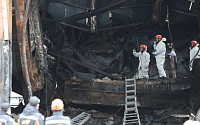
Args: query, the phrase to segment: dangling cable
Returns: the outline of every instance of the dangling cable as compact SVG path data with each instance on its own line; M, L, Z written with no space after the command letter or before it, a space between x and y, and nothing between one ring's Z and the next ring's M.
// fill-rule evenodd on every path
M168 24L168 30L170 35L171 41L170 43L173 43L173 40L170 27L169 17L169 13L168 4L167 6L167 14L166 21Z

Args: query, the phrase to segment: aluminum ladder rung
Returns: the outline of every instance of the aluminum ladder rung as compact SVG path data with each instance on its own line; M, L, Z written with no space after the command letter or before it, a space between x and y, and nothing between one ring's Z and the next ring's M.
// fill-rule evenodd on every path
M131 114L126 114L126 116L133 115L137 115L137 113L129 113Z
M126 108L127 113L128 112L137 110L136 109L135 106L134 108Z
M129 82L135 81L135 79L127 79L124 81Z
M135 105L135 101L131 101L129 102L125 103L128 105Z
M133 116L126 116L126 119L135 118L137 118L137 115Z
M126 102L125 106L124 117L123 121L123 125L134 124L136 124L141 125L140 121L139 114L137 107L137 103L136 90L136 81L135 77L132 79L125 79L125 102ZM131 82L131 84L126 84L129 82Z
M131 99L135 99L135 95L130 95L132 96L128 96L125 98L130 100Z
M125 125L137 123L139 124L138 121L137 122L133 122L125 123Z
M136 91L134 90L129 90L125 93L134 93Z
M72 119L73 125L82 125L89 120L89 119L91 115L87 113L83 112L82 113Z
M137 119L133 119L129 120L126 120L126 122L133 122L139 120Z
M131 85L126 85L126 87L135 87L135 85L133 84L129 84Z

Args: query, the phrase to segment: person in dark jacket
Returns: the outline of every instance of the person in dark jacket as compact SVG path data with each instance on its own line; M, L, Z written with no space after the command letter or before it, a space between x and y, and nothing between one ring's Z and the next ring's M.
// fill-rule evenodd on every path
M53 100L51 105L51 109L53 113L53 115L49 117L47 117L45 121L45 125L73 125L71 119L69 117L65 116L63 116L64 104L62 100L60 99L57 99Z
M39 107L40 100L35 96L31 97L30 96L29 104L27 104L23 111L20 115L18 121L18 125L43 125L44 123L44 116L38 111Z
M12 115L11 114L10 104L8 103L2 103L1 107L0 120L0 125L15 125L16 124L14 120Z
M174 49L173 48L173 44L172 43L168 43L167 47L168 45L168 48L166 54L164 67L166 74L167 78L171 78L169 77L172 76L172 78L176 78L176 73L177 61L177 57Z

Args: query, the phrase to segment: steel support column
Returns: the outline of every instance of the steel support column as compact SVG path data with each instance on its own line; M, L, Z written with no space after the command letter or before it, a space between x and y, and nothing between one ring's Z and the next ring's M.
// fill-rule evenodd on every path
M0 2L0 104L3 102L8 102L11 100L9 99L12 86L12 0L3 0L1 1Z

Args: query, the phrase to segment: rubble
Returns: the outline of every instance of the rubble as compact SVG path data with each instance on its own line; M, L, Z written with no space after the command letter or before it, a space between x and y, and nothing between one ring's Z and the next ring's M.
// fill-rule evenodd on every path
M140 107L141 117L144 124L181 124L188 118L188 105L195 107L195 111L199 106L199 93L199 76L199 61L196 62L194 73L194 82L191 78L188 67L189 57L188 42L194 39L200 40L199 29L199 1L188 12L189 2L184 0L177 1L167 0L103 0L93 0L92 2L87 0L45 0L40 2L28 0L15 0L13 10L13 42L13 90L23 95L26 103L30 95L37 95L41 100L41 110L43 114L50 115L50 103L53 99L58 97L63 99L66 105L73 104L67 108L65 114L73 117L83 111L91 113L93 118L87 124L97 124L113 125L122 123L124 100L124 78L131 78L136 74L138 65L138 59L133 56L132 52L133 48L139 51L139 45L144 44L148 46L148 51L151 55L149 71L150 79L137 80L137 86L138 106ZM158 79L157 70L154 56L152 55L154 38L155 34L161 34L167 38L167 43L173 42L178 58L177 75L177 79ZM173 106L178 106L183 104L187 106L178 108ZM90 108L81 109L82 105ZM20 109L12 110L18 112ZM99 109L94 108L96 105ZM74 108L73 106L79 104Z

